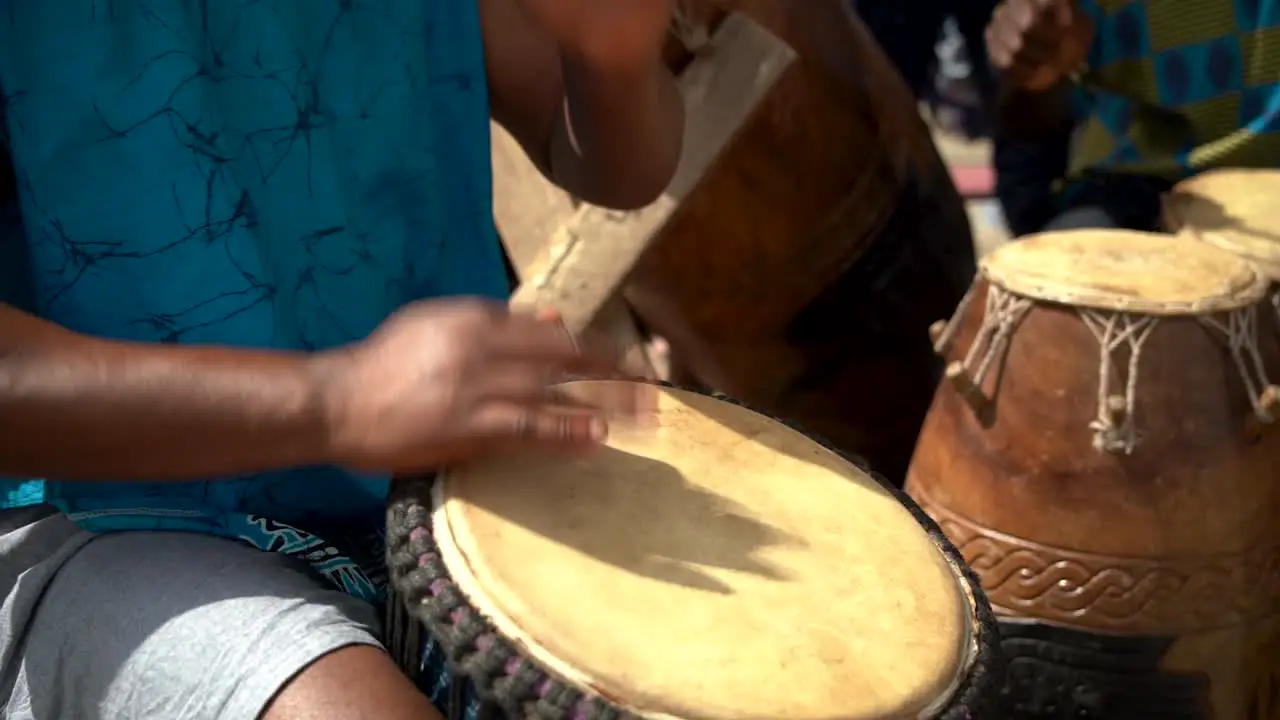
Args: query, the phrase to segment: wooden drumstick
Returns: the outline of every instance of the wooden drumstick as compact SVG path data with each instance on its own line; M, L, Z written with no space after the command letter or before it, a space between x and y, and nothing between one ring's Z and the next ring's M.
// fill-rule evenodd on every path
M1256 441L1260 439L1269 421L1264 421L1260 416L1275 417L1280 411L1280 386L1269 385L1262 390L1257 399L1258 409L1248 414L1245 421L1246 437L1251 441Z

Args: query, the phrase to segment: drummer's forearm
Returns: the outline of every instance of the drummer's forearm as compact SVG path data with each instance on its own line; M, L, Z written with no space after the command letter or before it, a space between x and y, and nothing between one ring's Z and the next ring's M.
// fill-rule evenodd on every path
M603 70L569 59L562 61L566 98L551 138L550 167L555 182L584 200L595 204L622 209L642 207L652 201L665 189L675 171L682 149L684 110L681 94L666 66L657 59L629 68Z
M1001 133L1010 139L1032 141L1056 137L1071 130L1077 122L1073 98L1077 88L1071 81L1064 80L1048 90L1036 92L1018 88L1007 82L1000 85L996 101L996 120Z
M186 479L323 463L327 454L327 428L311 360L305 355L234 350L220 348L113 342L79 334L0 304L0 475L70 479Z

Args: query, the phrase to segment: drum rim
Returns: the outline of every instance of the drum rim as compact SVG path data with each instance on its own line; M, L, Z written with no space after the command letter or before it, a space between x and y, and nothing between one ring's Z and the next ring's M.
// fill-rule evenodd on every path
M979 263L979 275L994 285L1008 292L1038 303L1090 308L1096 310L1158 316L1190 316L1237 310L1258 304L1266 295L1272 282L1255 262L1218 246L1184 234L1174 235L1115 229L1053 231L1029 235L1012 244L995 250ZM1020 252L1034 241L1046 242L1054 238L1087 237L1138 237L1145 241L1156 238L1162 246L1170 247L1182 242L1184 248L1193 245L1207 252L1238 263L1253 276L1249 282L1228 292L1186 302L1130 297L1073 284L1069 278L1040 280L1023 275L1019 269L1005 267L1001 259Z
M499 706L512 720L568 718L572 710L586 705L587 717L637 720L643 718L601 694L585 691L534 660L485 618L455 583L432 533L435 489L438 475L393 478L388 512L387 558L391 589L413 618L423 624L444 650L451 667L467 676L483 701ZM630 377L621 381L643 383L703 395L747 409L798 432L867 474L904 506L942 554L960 586L961 595L969 600L970 640L977 647L968 654L968 668L962 668L949 696L939 699L934 720L962 720L989 716L974 708L994 708L1005 671L996 617L981 587L980 580L935 521L915 501L858 458L841 451L821 437L732 398L661 381Z

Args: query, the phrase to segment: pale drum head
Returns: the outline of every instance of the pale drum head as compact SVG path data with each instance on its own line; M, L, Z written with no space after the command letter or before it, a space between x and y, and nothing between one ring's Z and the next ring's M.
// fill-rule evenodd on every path
M977 651L973 598L954 568L909 511L867 474L798 432L737 405L682 390L659 388L654 421L648 428L617 428L602 451L575 458L528 456L482 462L444 476L435 486L433 532L452 578L473 606L532 659L563 680L644 718L807 720L928 717L940 710L963 679ZM581 390L604 380L569 383L569 390Z
M1209 244L1186 237L1116 230L1077 230L1036 234L999 248L982 261L981 272L996 285L1012 293L1035 300L1093 309L1151 315L1191 315L1233 310L1253 305L1265 295L1270 281L1249 261Z
M1253 261L1274 281L1280 281L1280 171L1255 169L1225 169L1205 173L1179 183L1164 200L1164 218L1169 230L1195 237Z

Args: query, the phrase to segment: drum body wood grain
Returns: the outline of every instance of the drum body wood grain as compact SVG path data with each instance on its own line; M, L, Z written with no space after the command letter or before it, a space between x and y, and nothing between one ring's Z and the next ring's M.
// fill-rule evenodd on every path
M900 482L940 368L928 347L925 331L931 321L949 314L974 274L973 246L964 210L908 91L866 30L837 2L716 2L739 9L789 43L799 56L631 274L624 295L645 325L669 341L677 380L718 390L799 424L846 450L866 457L890 478ZM721 13L705 3L686 3L694 18L713 29ZM690 55L674 47L668 60L677 70Z
M1050 718L1274 720L1280 711L1277 701L1277 618L1280 608L1280 530L1277 525L1280 437L1270 425L1260 435L1246 431L1254 407L1224 335L1201 321L1221 314L1155 316L1141 347L1132 408L1138 442L1130 452L1095 449L1101 375L1109 376L1112 392L1124 394L1132 355L1122 338L1109 366L1102 361L1098 326L1086 322L1089 312L1071 304L1036 301L1026 308L992 369L977 411L948 383L939 388L924 425L906 489L936 519L979 575L1002 624L1014 718ZM993 306L983 307L994 281L979 280L973 302L955 318L951 360L965 356ZM1270 379L1278 377L1280 351L1271 332L1254 333ZM1259 301L1255 321L1268 321Z

